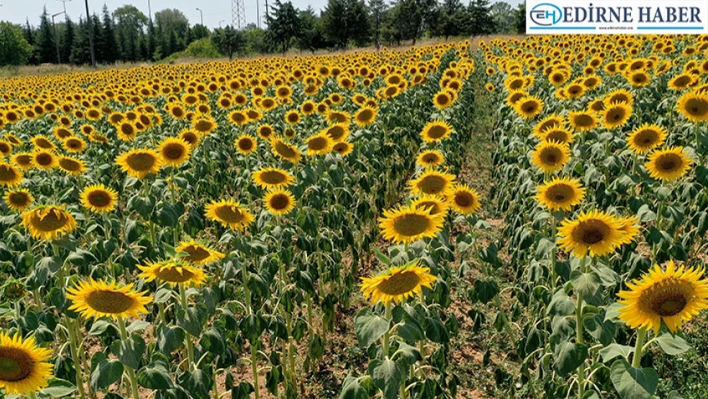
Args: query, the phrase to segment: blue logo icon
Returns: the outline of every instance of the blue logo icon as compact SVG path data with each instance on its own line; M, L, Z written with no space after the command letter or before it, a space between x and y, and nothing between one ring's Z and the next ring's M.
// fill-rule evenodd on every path
M530 15L531 19L536 25L545 26L551 26L561 21L562 17L562 13L561 9L557 6L553 4L547 3L542 3L537 5L530 11Z

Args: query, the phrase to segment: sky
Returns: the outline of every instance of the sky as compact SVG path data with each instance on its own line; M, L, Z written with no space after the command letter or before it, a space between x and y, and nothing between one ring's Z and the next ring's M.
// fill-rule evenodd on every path
M166 8L176 8L183 12L192 25L200 23L200 13L196 8L201 8L203 12L204 24L210 28L219 27L220 23L224 26L231 23L231 0L88 0L91 13L101 14L104 3L111 12L123 5L129 4L138 7L146 16L148 12L148 2L150 2L153 15L156 12ZM0 21L8 21L23 25L28 17L31 25L39 25L39 17L45 5L50 15L62 12L64 6L61 0L0 0ZM244 0L246 23L255 23L257 18L257 2L260 2L260 13L264 15L265 5L265 0ZM85 9L84 0L66 0L66 12L76 23L80 16L85 16ZM305 9L309 4L316 10L324 9L328 0L292 0L294 6L300 9ZM507 0L514 8L520 0ZM265 26L263 19L261 16L261 26ZM57 20L64 18L58 15ZM463 4L468 2L463 0Z

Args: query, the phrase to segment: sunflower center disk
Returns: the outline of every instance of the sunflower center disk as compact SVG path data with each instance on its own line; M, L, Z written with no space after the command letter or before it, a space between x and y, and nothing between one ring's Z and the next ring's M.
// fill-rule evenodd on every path
M285 195L279 194L281 195L276 195L271 198L269 203L272 208L277 210L286 209L289 204L289 198Z
M108 291L102 290L104 291L96 291L89 293L86 297L87 304L93 309L99 312L109 314L119 314L124 312L131 308L135 301L130 297L120 292Z
M693 294L693 290L688 282L673 278L669 278L661 281L651 286L639 297L640 307L663 317L667 317L674 316L681 313L685 308Z
M174 144L176 145L169 145L165 148L164 153L164 154L167 158L175 160L181 158L184 152L182 146L180 145Z
M194 275L193 273L185 269L182 269L181 272L175 267L167 267L159 270L155 273L159 280L175 283L181 283L190 280Z
M463 192L461 193L457 193L455 196L454 200L456 204L462 207L467 207L472 205L474 201L474 199L469 193Z
M283 143L277 143L276 147L276 151L282 156L285 158L292 158L296 156L296 154L294 150L285 144Z
M682 162L681 158L675 154L665 154L658 159L656 164L658 168L664 171L669 172L677 170L681 166Z
M6 165L2 165L1 167L0 165L0 181L12 181L16 178L17 174L16 173L11 167Z
M395 219L393 227L398 234L408 237L418 235L424 232L428 229L430 223L429 218L423 215L418 215L412 214L410 215L404 215Z
M418 286L420 279L416 273L412 271L404 271L400 273L392 275L379 283L377 289L383 293L392 296L406 294L412 291Z
M321 150L325 148L327 144L327 140L323 138L319 137L313 139L308 142L308 148L312 150Z
M215 213L217 217L229 223L237 223L243 221L243 215L239 210L234 207L230 206L222 206L215 209Z
M282 183L285 181L285 177L282 173L269 171L270 172L265 172L261 174L261 180L267 184L271 184L273 185Z
M43 217L35 214L31 221L31 225L35 228L40 231L46 232L50 232L58 230L65 226L68 222L68 218L64 215L60 213L58 217L54 211L50 211L45 215Z
M650 130L646 130L639 133L636 140L644 146L649 146L653 144L658 140L658 136L656 132Z
M558 184L549 188L545 196L551 201L559 203L564 202L569 198L573 196L574 192L572 187L562 184Z
M36 158L36 162L41 165L44 166L49 165L51 164L53 159L51 155L47 154L39 154Z
M190 246L184 249L184 253L185 252L189 254L188 260L192 262L199 262L209 257L210 255L209 251L201 247Z
M127 164L133 169L137 171L147 171L151 169L154 165L156 161L153 155L149 154L134 154L127 158Z
M423 179L418 185L421 191L427 194L437 194L443 191L447 184L447 180L441 177L437 176L430 176Z
M592 245L601 242L607 238L610 232L610 227L601 221L591 219L579 224L573 232L573 237L575 241L587 245Z
M692 99L687 102L686 107L691 115L698 116L702 116L708 113L708 102L703 101L700 99Z
M442 137L447 133L447 129L445 127L439 126L434 126L430 128L428 132L428 136L434 139L437 139Z
M9 381L11 382L20 381L26 378L31 374L33 361L24 351L16 348L0 348L0 381Z
M110 202L110 198L107 193L103 192L94 192L88 197L90 204L97 207L102 207L108 205Z
M544 163L548 164L555 165L561 157L561 155L560 151L554 148L550 148L552 149L546 149L541 155L541 159L542 159Z

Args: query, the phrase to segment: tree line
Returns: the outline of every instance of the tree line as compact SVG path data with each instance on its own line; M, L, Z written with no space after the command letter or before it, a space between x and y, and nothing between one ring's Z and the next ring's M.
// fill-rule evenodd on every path
M405 41L415 42L422 37L445 37L472 36L501 33L523 33L525 29L525 8L523 2L515 9L505 2L489 4L488 0L470 0L466 5L460 0L395 0L388 4L385 0L329 0L325 9L318 13L310 7L300 11L289 1L276 0L265 12L266 29L262 29L250 24L240 31L228 26L212 30L201 24L191 25L185 15L177 9L166 9L155 13L153 18L149 18L134 6L126 5L110 12L104 4L101 15L93 14L89 20L82 18L75 22L67 16L61 16L53 21L45 8L36 26L27 21L23 26L0 21L0 65L34 65L52 63L90 64L89 29L93 32L95 56L98 63L158 61L183 54L199 57L209 57L286 52L294 49L313 52L322 49L340 49L373 45L377 47L395 45Z

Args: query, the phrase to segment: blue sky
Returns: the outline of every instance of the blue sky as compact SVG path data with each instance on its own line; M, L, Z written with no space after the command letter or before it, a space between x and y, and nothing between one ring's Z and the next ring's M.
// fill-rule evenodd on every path
M218 27L221 20L223 25L231 23L231 0L150 0L152 13L167 8L177 8L185 14L192 25L200 22L200 13L196 10L197 6L203 10L204 24L211 28ZM57 0L0 0L0 20L5 20L16 23L24 23L28 16L31 24L37 25L42 10L45 5L49 13L53 14L63 11L62 1ZM89 0L90 13L100 13L105 3L111 11L127 3L133 5L140 9L144 14L148 15L148 0ZM68 15L75 21L85 14L84 0L70 0L65 3ZM257 13L256 9L257 1L260 1L260 12L264 14L265 0L244 0L247 23L256 22ZM326 6L327 0L291 0L296 8L305 9L309 4L316 10L322 9ZM509 0L508 2L515 6L520 0ZM468 0L463 0L464 4Z

